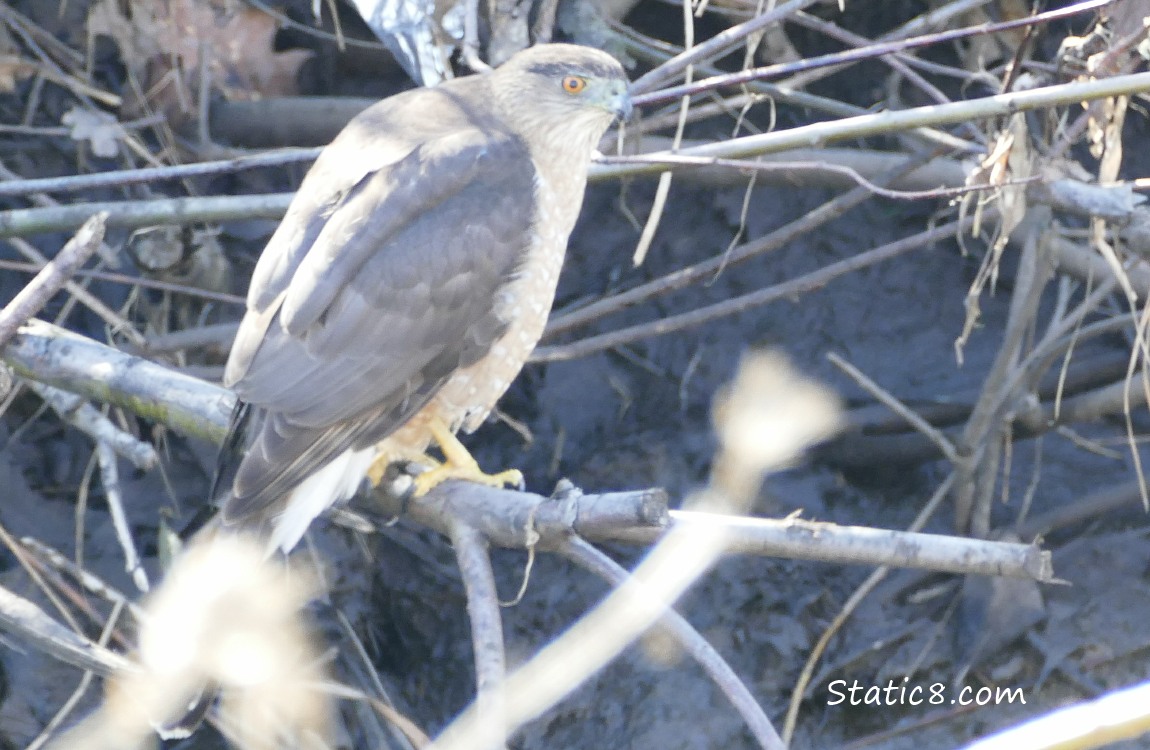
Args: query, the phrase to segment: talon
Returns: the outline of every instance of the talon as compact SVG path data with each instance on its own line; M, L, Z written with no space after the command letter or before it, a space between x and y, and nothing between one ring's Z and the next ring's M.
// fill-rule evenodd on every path
M508 485L521 490L526 488L522 472L514 468L494 474L484 473L476 461L448 428L437 420L433 420L428 426L445 457L444 462L416 476L414 480L414 497L421 497L438 485L450 479L460 479L498 488Z
M421 497L445 481L455 479L469 481L496 488L511 486L521 490L525 487L523 474L519 470L513 469L503 471L496 474L488 474L482 471L475 461L462 465L449 461L416 476L413 481L413 497Z
M412 478L427 471L431 468L440 466L441 462L431 456L424 454L414 459L402 459L385 452L381 452L376 455L368 469L366 476L373 489L386 482L393 482L399 473Z

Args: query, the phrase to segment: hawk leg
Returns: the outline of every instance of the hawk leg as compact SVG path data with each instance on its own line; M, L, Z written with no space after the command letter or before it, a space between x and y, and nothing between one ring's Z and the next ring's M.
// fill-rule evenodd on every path
M444 456L444 461L440 462L425 454L415 461L433 467L414 477L413 497L421 497L443 482L452 479L465 480L497 488L507 485L523 488L525 479L519 470L512 469L493 474L486 474L463 445L439 418L433 417L426 425ZM379 484L387 467L395 458L386 454L380 454L369 469L368 477L374 486Z

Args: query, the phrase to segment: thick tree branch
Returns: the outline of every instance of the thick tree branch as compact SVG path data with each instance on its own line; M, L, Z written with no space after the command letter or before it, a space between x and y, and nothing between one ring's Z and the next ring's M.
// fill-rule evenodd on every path
M226 433L235 396L224 389L117 350L43 321L34 319L25 324L9 344L0 351L0 358L22 377L44 383L122 408L165 425L185 434L221 442Z
M649 544L672 526L687 521L727 524L732 551L864 564L887 564L949 571L1050 579L1046 554L1029 546L861 529L797 521L720 517L706 519L667 512L667 494L658 489L585 496L567 483L554 498L449 481L420 501L406 503L384 492L375 493L382 514L406 515L450 537L450 523L461 519L495 545L518 548L536 545L546 550L573 533L591 540L623 540ZM226 390L119 351L38 320L30 321L0 355L18 374L118 406L187 434L219 442L225 435L235 397Z

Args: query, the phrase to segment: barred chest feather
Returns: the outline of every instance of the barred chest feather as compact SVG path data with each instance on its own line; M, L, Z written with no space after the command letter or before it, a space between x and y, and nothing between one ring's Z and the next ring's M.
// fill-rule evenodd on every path
M493 346L489 355L473 365L454 374L424 410L386 441L399 453L410 454L424 450L430 442L423 417L434 412L454 431L461 429L469 433L480 426L522 368L541 337L552 306L569 236L580 213L585 184L588 160L586 154L572 154L572 158L551 164L551 169L536 171L534 209L537 213L523 263L514 279L502 289L496 305L500 318L510 323L507 332Z

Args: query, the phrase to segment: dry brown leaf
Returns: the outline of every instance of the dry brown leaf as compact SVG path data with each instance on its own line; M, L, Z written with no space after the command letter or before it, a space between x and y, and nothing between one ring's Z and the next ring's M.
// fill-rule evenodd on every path
M88 19L90 34L109 36L117 43L125 64L138 83L145 100L126 103L129 114L135 115L151 110L161 110L177 125L193 113L205 74L212 90L231 100L246 100L297 93L296 77L301 65L313 54L306 50L273 51L277 22L265 13L231 0L99 0L91 8Z
M985 200L995 200L1000 216L991 247L970 287L965 301L966 313L962 332L954 344L958 363L963 363L963 350L980 317L979 297L988 284L992 286L996 283L1001 258L1011 233L1022 221L1027 211L1026 184L1017 184L1034 174L1036 160L1030 145L1030 136L1024 115L1020 113L1011 117L1007 128L997 134L980 166L967 180L968 186L984 186L994 191L986 193L992 198L984 198L976 193L971 196L976 202L976 226L981 220L981 212ZM968 209L968 203L964 202L962 208L964 215Z
M14 90L18 81L35 73L37 69L36 64L13 55L0 55L0 92L8 93Z
M1013 57L1025 35L1025 29L1012 29L989 34L981 34L955 42L955 48L965 69L974 72L981 72ZM1030 3L1026 0L994 0L985 4L988 8L976 7L960 15L952 22L965 27L1017 19L1031 15ZM949 0L931 0L931 9L938 9L949 4Z
M6 93L14 90L19 79L27 77L36 72L37 66L34 62L21 58L11 34L5 25L0 24L0 92Z

